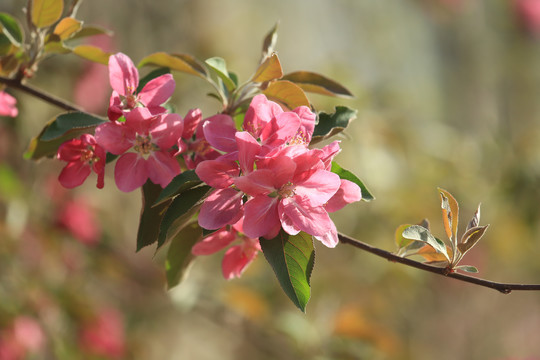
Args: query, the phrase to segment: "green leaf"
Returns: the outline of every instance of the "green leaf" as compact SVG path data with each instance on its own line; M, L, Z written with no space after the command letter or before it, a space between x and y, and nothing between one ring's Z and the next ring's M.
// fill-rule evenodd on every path
M0 33L0 55L3 59L4 60L5 59L5 55L7 55L15 48L10 40L4 33ZM6 74L7 72L2 65L3 61L1 62L0 63L0 74Z
M74 112L68 112L60 115L50 123L43 134L40 140L49 141L58 138L70 131L74 129L89 129L106 122L107 121L86 113Z
M332 162L331 172L335 173L342 179L348 180L356 184L360 187L362 195L362 200L368 202L373 200L376 198L372 194L360 179L355 175L351 172L343 168L335 162Z
M181 230L172 240L167 253L167 257L165 265L166 270L167 286L169 290L180 283L190 265L195 257L191 252L192 247L199 241L202 239L202 230L197 223L192 223Z
M337 106L334 113L328 114L321 111L318 115L318 122L315 127L311 144L314 144L332 136L344 130L348 126L350 122L356 118L357 111L343 106Z
M163 52L158 52L147 56L141 60L137 66L139 68L150 65L169 68L172 70L180 71L189 74L198 76L204 78L208 77L204 67L197 59L190 55L184 54L170 54Z
M196 212L211 189L209 186L201 186L184 192L173 200L168 207L161 221L158 239L158 249L165 243L167 239L175 235L172 230L177 230L185 226Z
M181 173L174 178L163 190L160 194L156 201L155 205L159 204L164 201L168 200L185 191L196 186L201 184L202 182L198 177L194 170L189 170Z
M19 47L23 41L23 33L19 24L15 18L8 14L0 11L0 25L4 34L5 34L12 44Z
M70 140L86 133L93 133L94 128L98 125L107 121L85 113L69 112L60 115L48 123L42 130L38 136L32 139L28 148L24 155L25 158L35 160L45 157L51 157L56 155L59 146L66 141Z
M108 66L108 61L111 54L102 50L101 48L95 46L89 45L79 45L72 49L73 53L80 57L90 61L103 64Z
M454 268L456 270L461 270L470 273L478 273L479 271L475 266L467 265L461 265Z
M298 85L305 91L330 96L352 97L353 95L350 91L340 84L322 75L316 73L305 71L297 71L283 76L282 80L288 80Z
M231 78L227 69L225 59L218 57L213 57L204 61L208 66L223 82L225 86L229 92L235 89L236 87L234 82Z
M297 85L289 81L281 80L270 82L268 87L261 92L264 94L271 100L282 104L288 108L293 109L300 106L310 106L309 100L302 89Z
M156 185L149 180L142 186L142 206L137 237L137 251L141 250L144 247L152 244L158 240L161 221L170 202L164 202L157 206L152 206L162 190L161 185Z
M166 67L161 67L163 68L158 68L152 71L142 78L139 82L139 84L136 90L138 94L144 87L148 82L162 75L166 74L170 74L170 69Z
M259 240L264 254L267 260L272 267L283 290L292 301L301 311L305 312L305 308L310 297L310 279L314 264L315 252L311 235L302 232L294 236L289 235L282 230L275 238L269 240L262 238Z
M402 234L404 238L415 240L424 242L428 244L432 247L438 252L442 254L450 261L446 248L446 245L440 240L436 238L430 233L428 229L418 225L412 225L404 230Z
M44 47L44 51L48 53L61 54L67 54L73 52L71 51L73 50L66 46L63 42L59 41L50 41L46 43Z
M63 0L33 0L32 5L31 14L31 18L33 23L36 27L41 28L49 26L53 24L58 20L59 20L62 14L64 4Z

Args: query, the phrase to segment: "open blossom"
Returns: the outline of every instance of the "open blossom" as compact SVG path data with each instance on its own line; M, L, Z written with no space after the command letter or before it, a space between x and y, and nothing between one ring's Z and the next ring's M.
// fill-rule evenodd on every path
M0 91L0 116L4 116L15 117L18 115L18 109L16 108L16 104L17 102L15 98L7 93L3 91Z
M226 251L222 263L222 271L224 278L229 279L236 277L240 277L248 266L257 256L261 250L258 238L250 238L242 234L242 220L230 227L224 227L208 236L198 243L192 249L193 255L209 255L219 251L225 248L234 242L241 242L239 244L232 246Z
M125 123L115 122L109 122L99 125L95 131L96 141L111 154L120 155L115 166L115 181L120 191L129 192L141 187L149 179L153 182L164 187L169 184L172 179L182 171L171 149L177 142L183 131L183 120L178 114L168 114L152 115L148 108L138 107L126 114L126 119Z
M64 143L59 147L57 155L58 160L67 161L67 165L64 167L59 176L59 181L65 188L73 188L81 185L93 170L98 175L97 184L97 188L103 188L104 184L104 176L106 157L106 152L101 146L97 144L96 139L91 134L82 134L80 138L71 140Z
M113 90L108 111L108 116L110 120L116 120L130 111L139 106L144 106L154 115L164 113L165 109L161 105L167 101L173 94L175 87L175 82L171 74L165 74L155 78L150 81L137 93L136 91L139 85L139 76L138 71L129 57L122 53L118 53L109 57L109 80Z
M226 115L217 115L214 119L203 124L204 135L210 144L224 154L216 159L201 162L195 170L199 178L216 189L203 203L199 216L199 223L203 228L217 229L243 219L243 233L249 238L274 238L281 229L291 235L295 235L302 231L312 235L329 247L335 247L338 242L336 226L327 213L340 209L347 204L361 199L361 191L357 185L340 177L330 171L332 159L340 151L339 142L334 142L321 149L311 149L307 147L313 135L316 117L307 106L290 111L286 111L263 95L257 95L253 100L245 116L243 127L246 131L237 131L231 118Z

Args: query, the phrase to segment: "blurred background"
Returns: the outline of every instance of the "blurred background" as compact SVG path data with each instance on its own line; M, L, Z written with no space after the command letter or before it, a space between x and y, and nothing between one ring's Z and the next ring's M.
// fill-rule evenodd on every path
M0 119L0 359L364 359L540 359L540 292L515 292L509 295L398 265L343 244L332 250L317 243L316 265L311 279L312 297L304 315L287 298L261 255L239 280L225 281L220 274L221 254L198 258L182 285L166 292L162 261L150 248L134 253L141 194L118 192L109 169L104 190L95 189L95 174L79 189L64 191L55 180L64 164L51 160L35 163L22 159L29 142L60 110L14 90L7 90L18 99L19 117ZM480 268L480 277L501 282L540 283L540 0L300 0L296 1L228 0L86 0L81 6L77 18L114 30L114 37L94 40L102 49L127 53L136 63L150 53L161 51L191 54L200 59L216 56L225 58L229 68L245 80L255 71L264 35L279 21L277 50L285 73L308 69L339 81L356 95L354 100L309 96L316 109L330 112L339 104L358 109L358 117L341 137L343 150L336 160L361 178L376 196L375 202L354 204L334 215L337 227L342 232L386 250L395 251L394 232L398 225L430 218L434 235L444 237L437 186L449 190L461 204L461 225L466 224L481 201L481 224L492 224L483 239L462 261ZM104 115L110 91L105 66L96 65L67 54L44 62L31 84ZM202 80L176 73L177 88L172 101L181 115L198 106L207 117L219 110L217 102L204 95L211 90ZM22 19L23 0L2 0L0 9Z

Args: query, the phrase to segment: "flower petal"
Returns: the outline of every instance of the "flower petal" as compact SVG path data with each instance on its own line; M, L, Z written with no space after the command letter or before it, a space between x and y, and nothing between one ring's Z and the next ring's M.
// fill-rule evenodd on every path
M123 125L113 122L108 122L98 126L95 130L95 138L98 144L107 151L113 154L118 155L122 154L132 147L132 142L135 135L132 130Z
M87 163L80 161L74 161L68 163L63 169L60 174L58 179L62 186L69 189L74 188L81 185L91 173L91 167Z
M323 205L337 192L340 187L341 183L339 176L331 172L324 170L317 170L313 172L306 178L301 181L295 183L295 193L306 198L309 198L311 203L315 206Z
M158 121L154 122L150 131L151 138L153 143L157 144L162 150L167 150L177 143L181 137L183 130L183 121L179 114L172 113L164 115L158 117Z
M147 159L147 168L148 174L150 179L153 183L158 184L163 188L167 186L176 175L180 174L181 170L180 166L177 160L170 153L162 151L154 151Z
M144 185L148 178L148 173L146 160L134 153L125 153L117 161L115 167L115 181L118 188L124 192L130 192Z
M166 102L172 95L174 91L175 87L175 82L171 74L165 74L160 76L149 81L142 89L138 94L138 98L142 103L148 107L158 106Z
M243 193L230 188L225 189L219 189L211 193L205 200L201 208L198 220L200 226L208 230L218 229L226 225L233 224L237 222L243 215L243 206L242 201Z
M266 196L267 195L261 195L253 198L246 202L244 206L244 216L243 229L245 235L251 238L260 238L258 237L272 238L276 236L281 227L277 209L278 199Z
M129 57L122 53L118 53L109 57L109 79L111 86L119 95L126 96L133 94L137 88L139 82L138 71Z
M217 114L205 120L203 124L203 131L206 139L215 149L226 152L232 152L237 150L235 135L237 131L233 120L230 116L222 114Z
M191 252L195 255L210 255L223 249L233 242L237 237L237 232L234 230L229 230L225 227L221 229L204 238L203 240L195 244L192 248Z
M234 162L228 162L217 160L206 160L198 164L195 170L198 177L203 181L212 187L220 189L226 188L234 183L234 178L239 175L238 165Z
M288 223L289 219L297 228L311 235L322 236L332 229L332 221L323 206L314 206L307 197L294 196L292 197L282 199L279 204L278 211L280 215L280 220L284 215L288 215L288 219L283 220Z
M361 190L359 186L352 182L341 178L341 184L338 190L326 204L325 207L328 212L334 212L339 210L348 204L353 202L360 201L362 198Z
M337 234L337 230L334 223L332 222L331 221L332 228L325 234L321 236L314 236L317 240L321 241L324 245L330 248L332 248L336 247L339 242L339 239Z
M261 132L272 119L282 113L283 113L283 109L276 103L268 100L265 95L259 94L253 98L247 111L244 118L243 128L256 138L260 137Z

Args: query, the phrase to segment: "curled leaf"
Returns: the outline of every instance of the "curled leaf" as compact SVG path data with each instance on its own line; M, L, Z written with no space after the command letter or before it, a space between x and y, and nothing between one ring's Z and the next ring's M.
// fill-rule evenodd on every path
M458 225L459 207L457 202L453 196L447 191L438 187L442 202L441 206L443 214L443 221L446 233L449 239L455 244L457 241L457 231Z
M255 82L260 83L277 79L280 79L283 75L283 71L278 57L276 53L274 53L270 56L261 64L252 78L252 81Z
M275 101L284 105L289 109L293 109L300 106L310 106L309 101L306 96L303 90L297 85L289 81L281 80L277 80L279 81L271 82L270 84L263 92L269 99Z
M479 225L480 217L480 210L481 204L479 204L477 209L469 223L466 230L468 230Z
M471 228L465 232L461 239L460 243L458 244L458 248L461 253L464 254L474 246L480 239L483 236L489 225L483 226L478 226Z
M277 40L277 32L278 24L277 22L274 26L265 37L263 41L262 52L261 63L262 63L275 51L275 47Z

